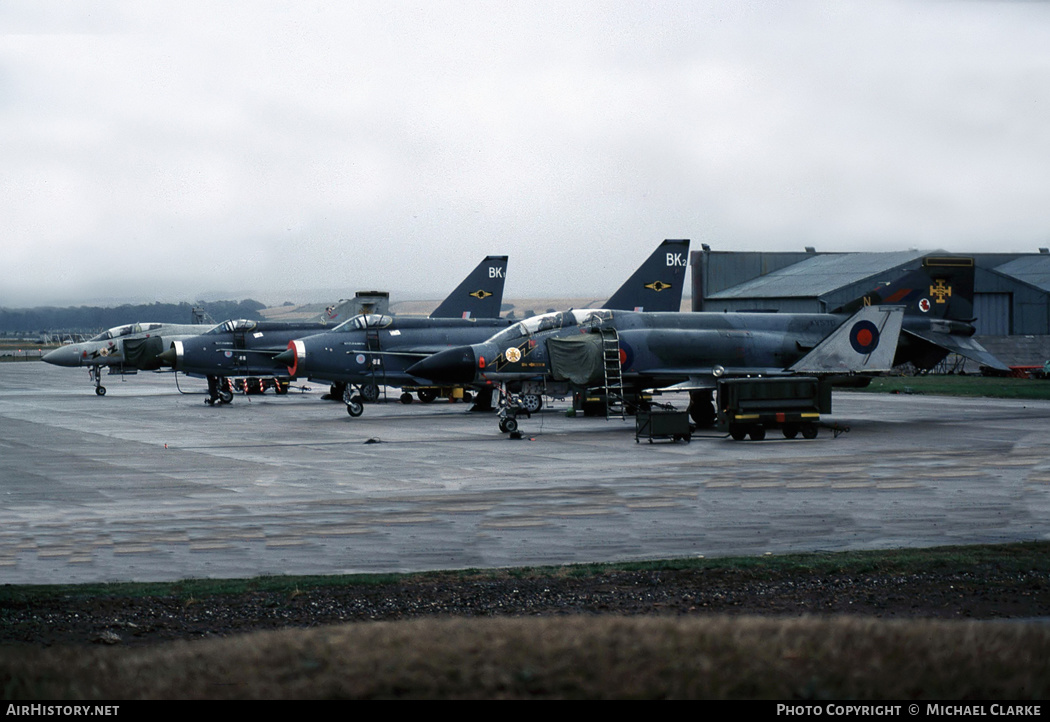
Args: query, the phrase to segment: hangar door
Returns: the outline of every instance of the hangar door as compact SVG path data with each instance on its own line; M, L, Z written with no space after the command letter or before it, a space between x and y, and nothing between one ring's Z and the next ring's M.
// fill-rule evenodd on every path
M974 297L974 308L976 335L988 335L1005 336L1011 334L1011 322L1012 293L977 293Z

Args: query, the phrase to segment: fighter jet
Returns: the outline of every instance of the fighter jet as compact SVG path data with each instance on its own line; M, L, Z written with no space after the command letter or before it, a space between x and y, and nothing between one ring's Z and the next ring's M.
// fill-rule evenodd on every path
M208 377L209 393L206 403L229 403L234 393L227 380L232 377L245 378L249 390L262 379L279 379L277 389L287 388L287 380L296 375L289 372L286 362L277 360L277 356L285 352L293 339L314 335L348 324L372 324L368 319L382 319L391 317L375 314L347 316L353 302L347 302L321 320L300 323L236 320L224 322L206 334L176 341L160 357L162 361L187 374ZM433 314L455 315L458 322L469 323L476 317L498 316L501 305L507 256L489 256L480 263Z
M54 350L43 356L42 360L51 364L68 367L88 367L90 379L95 383L95 393L100 396L106 395L106 388L101 384L102 368L109 367L111 374L134 374L141 370L157 370L161 368L160 355L172 342L198 335L211 327L207 325L192 324L137 323L114 327L84 342L69 344Z
M365 316L354 319L329 333L295 340L275 361L287 362L290 375L357 386L363 391L383 385L402 387L401 401L407 403L411 401L410 389L415 388L421 401L432 401L442 388L470 386L472 379L464 384L435 384L406 372L407 368L421 359L449 348L483 341L513 322L507 319L449 318L395 318L387 316ZM689 240L665 240L607 302L605 307L630 309L676 310L680 308ZM363 410L362 401L369 400L365 395L348 391L344 398L349 415L358 416ZM539 393L525 394L525 404L537 410L543 402ZM478 398L477 408L486 408L488 398L483 394ZM368 395L373 398L378 394L374 390Z
M505 330L481 344L444 351L410 366L407 373L445 383L502 384L507 392L517 392L523 383L568 383L579 389L603 387L614 400L637 399L646 388L690 391L692 416L699 426L714 422L711 393L720 378L801 375L816 376L832 382L885 371L907 361L927 369L953 351L995 368L1006 368L972 339L973 266L955 257L926 258L917 270L836 312L821 314L771 313L657 313L596 310L549 314L528 319ZM512 431L516 426L501 409L501 430Z

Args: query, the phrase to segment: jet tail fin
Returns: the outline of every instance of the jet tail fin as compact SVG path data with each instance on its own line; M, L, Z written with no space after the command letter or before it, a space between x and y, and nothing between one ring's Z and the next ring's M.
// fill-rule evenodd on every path
M651 255L602 307L607 309L635 311L679 311L684 288L685 273L688 262L689 239L674 240L670 239L663 241Z
M310 323L322 323L333 326L343 322L357 314L359 310L359 305L356 299L342 299L336 303L327 307L324 311L308 320Z
M487 256L430 315L430 318L498 318L501 310L508 256Z
M789 370L796 373L815 374L873 372L891 370L905 314L902 306L878 306L864 306L792 366Z
M905 315L970 322L974 321L974 285L975 265L973 257L944 255L922 257L920 266L907 272L896 280L884 284L835 311L851 313L864 305L888 304L905 306Z

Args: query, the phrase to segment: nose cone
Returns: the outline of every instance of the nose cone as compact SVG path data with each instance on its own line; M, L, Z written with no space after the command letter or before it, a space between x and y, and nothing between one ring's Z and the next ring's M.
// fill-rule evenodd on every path
M306 343L302 340L293 340L288 343L287 349L273 357L273 361L286 367L290 376L296 377L305 371L307 355Z
M158 355L158 360L165 366L175 367L177 362L177 354L174 348L169 348L168 350Z
M52 350L43 356L42 360L50 364L67 367L73 367L81 365L81 360L86 352L79 345L68 345Z
M473 347L467 346L445 350L428 357L408 368L407 373L413 376L431 380L437 383L458 384L474 383L477 370L476 363L476 355Z

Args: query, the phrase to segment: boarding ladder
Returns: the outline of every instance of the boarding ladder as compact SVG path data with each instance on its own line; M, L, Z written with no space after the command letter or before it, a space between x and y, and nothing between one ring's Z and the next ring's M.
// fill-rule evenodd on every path
M368 354L369 364L369 368L374 384L381 394L385 397L385 387L386 365L381 355L377 354L381 350L380 335L380 329L373 327L366 327L365 336L366 351L373 352ZM378 374L376 368L377 364L379 368Z
M606 396L606 418L618 417L622 419L626 419L626 414L618 332L614 327L601 326L599 330L602 341L603 365Z

